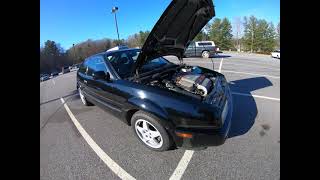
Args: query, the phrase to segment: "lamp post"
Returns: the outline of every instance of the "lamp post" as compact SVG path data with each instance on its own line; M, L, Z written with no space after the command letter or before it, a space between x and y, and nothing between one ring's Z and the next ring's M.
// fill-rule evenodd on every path
M75 52L74 43L73 45L74 57L73 64L75 64L75 58L76 60Z
M116 27L118 39L118 43L120 43L120 40L119 35L117 22L116 13L118 11L118 7L113 7L111 13L114 13L115 17L114 15L115 19Z

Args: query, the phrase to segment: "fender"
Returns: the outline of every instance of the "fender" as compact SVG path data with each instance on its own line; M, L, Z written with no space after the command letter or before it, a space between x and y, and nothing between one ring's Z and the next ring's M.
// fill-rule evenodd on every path
M165 109L164 109L155 103L147 99L142 99L134 97L135 98L132 98L128 99L128 103L132 105L135 108L142 110L151 114L161 119L162 120L164 120L160 122L163 124L166 129L172 128L173 127L173 123L169 120L169 118L168 114Z

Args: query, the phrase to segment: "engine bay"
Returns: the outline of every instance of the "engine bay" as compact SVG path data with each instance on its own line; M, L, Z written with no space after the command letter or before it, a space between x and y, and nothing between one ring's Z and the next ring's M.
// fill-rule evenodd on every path
M202 73L199 67L193 66L186 66L186 65L172 71L166 72L162 74L154 74L151 78L151 80L144 82L148 85L155 86L162 88L165 88L173 91L192 96L197 96L202 99L208 95L214 87L216 77L212 74L206 73Z

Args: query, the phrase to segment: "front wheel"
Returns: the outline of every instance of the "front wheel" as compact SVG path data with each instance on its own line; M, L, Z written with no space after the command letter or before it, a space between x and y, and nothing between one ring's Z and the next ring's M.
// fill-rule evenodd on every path
M143 112L141 111L137 111L133 116L131 120L131 124L135 134L142 143L147 147L152 150L157 151L165 151L172 147L173 142L165 129L159 122L159 120L148 113Z
M79 95L82 102L85 106L92 106L93 104L87 100L85 96L83 94L81 89L79 87L78 89Z
M202 54L202 58L209 58L210 55L208 51L203 51Z

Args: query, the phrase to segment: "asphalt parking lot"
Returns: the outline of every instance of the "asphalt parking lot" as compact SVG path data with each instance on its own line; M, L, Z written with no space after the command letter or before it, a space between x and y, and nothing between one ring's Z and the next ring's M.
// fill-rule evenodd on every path
M223 145L199 151L180 149L163 152L154 152L144 147L134 135L132 129L107 112L95 106L84 107L76 91L76 72L71 72L40 83L40 179L166 179L280 179L280 60L274 59L269 56L240 54L236 53L224 53L212 58L214 69L224 74L229 82L233 93L234 109L231 129L228 140ZM185 58L184 63L212 68L212 63L210 59L194 58ZM175 58L167 57L173 62L178 62ZM63 106L62 101L67 102Z

